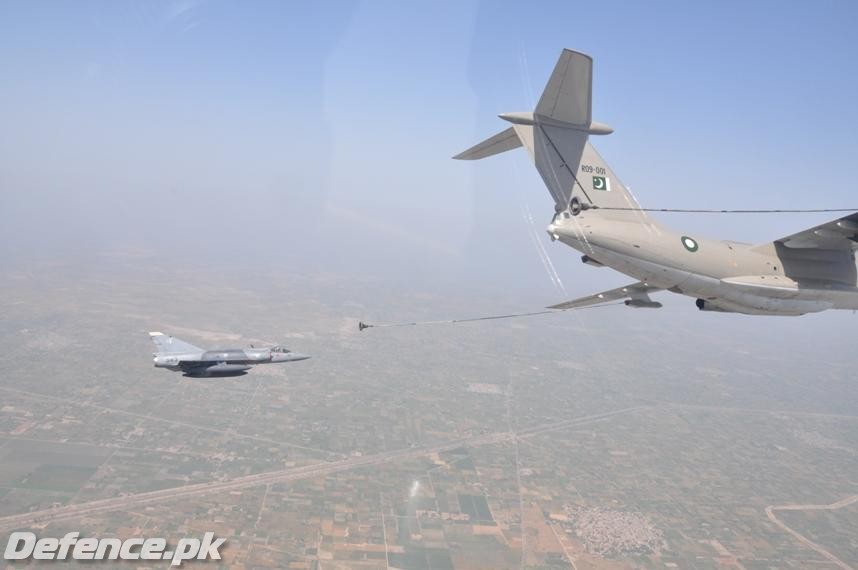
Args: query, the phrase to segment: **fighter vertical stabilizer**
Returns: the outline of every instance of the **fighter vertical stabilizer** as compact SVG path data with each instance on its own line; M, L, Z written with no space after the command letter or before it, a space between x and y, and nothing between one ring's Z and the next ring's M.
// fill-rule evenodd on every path
M198 347L174 337L165 334L160 332L150 332L149 335L156 346L157 354L173 354L196 353L204 352L204 349Z

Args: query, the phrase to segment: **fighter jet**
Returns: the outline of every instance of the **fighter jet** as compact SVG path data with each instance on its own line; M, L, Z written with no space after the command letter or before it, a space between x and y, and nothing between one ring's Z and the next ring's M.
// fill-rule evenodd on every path
M220 377L244 375L254 364L279 363L303 360L310 358L308 355L292 352L281 346L266 348L227 349L207 350L198 347L174 337L158 332L148 333L158 349L153 355L154 366L174 371L180 371L190 377Z
M760 315L799 315L833 309L858 310L855 250L858 245L858 212L768 243L753 245L734 241L704 239L691 232L675 232L648 215L589 142L589 136L612 134L613 128L591 120L592 58L568 49L563 51L534 111L499 114L500 118L513 125L458 155L455 159L476 160L525 146L555 203L555 213L547 229L552 241L557 240L583 253L582 262L597 267L608 266L637 280L629 285L551 306L555 309L569 309L623 300L628 307L659 308L662 304L649 298L652 293L665 290L694 298L698 310Z

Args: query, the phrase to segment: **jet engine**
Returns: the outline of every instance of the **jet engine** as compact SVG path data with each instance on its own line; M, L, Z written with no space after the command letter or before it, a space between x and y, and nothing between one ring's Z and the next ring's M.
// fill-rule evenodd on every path
M707 301L703 299L699 298L695 302L697 308L701 311L729 312L734 312L713 304L711 301Z
M583 255L580 260L585 264L587 264L596 267L603 267L604 265L600 262L587 255Z

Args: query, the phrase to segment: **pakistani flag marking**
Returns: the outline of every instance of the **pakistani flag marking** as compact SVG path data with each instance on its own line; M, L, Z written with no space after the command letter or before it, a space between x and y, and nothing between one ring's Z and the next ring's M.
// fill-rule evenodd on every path
M696 252L699 247L698 243L692 238L687 236L682 236L681 240L683 245L688 251L692 252Z
M610 191L610 182L608 178L601 176L593 176L593 188L596 190L606 191Z

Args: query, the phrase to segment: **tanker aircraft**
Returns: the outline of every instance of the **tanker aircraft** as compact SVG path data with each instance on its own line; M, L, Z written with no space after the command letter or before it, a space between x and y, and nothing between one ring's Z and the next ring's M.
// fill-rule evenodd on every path
M625 286L548 307L554 309L569 309L623 300L628 307L659 308L662 304L649 298L652 293L664 290L694 298L698 310L760 315L799 315L833 309L858 310L855 251L858 246L858 212L770 242L754 245L734 241L702 239L691 232L674 232L649 216L588 141L590 135L609 135L614 129L591 119L592 58L569 49L563 51L534 111L499 114L500 118L513 125L458 155L456 159L477 160L524 145L555 202L555 214L547 229L552 241L557 240L583 253L582 262L597 267L608 266L637 280Z

